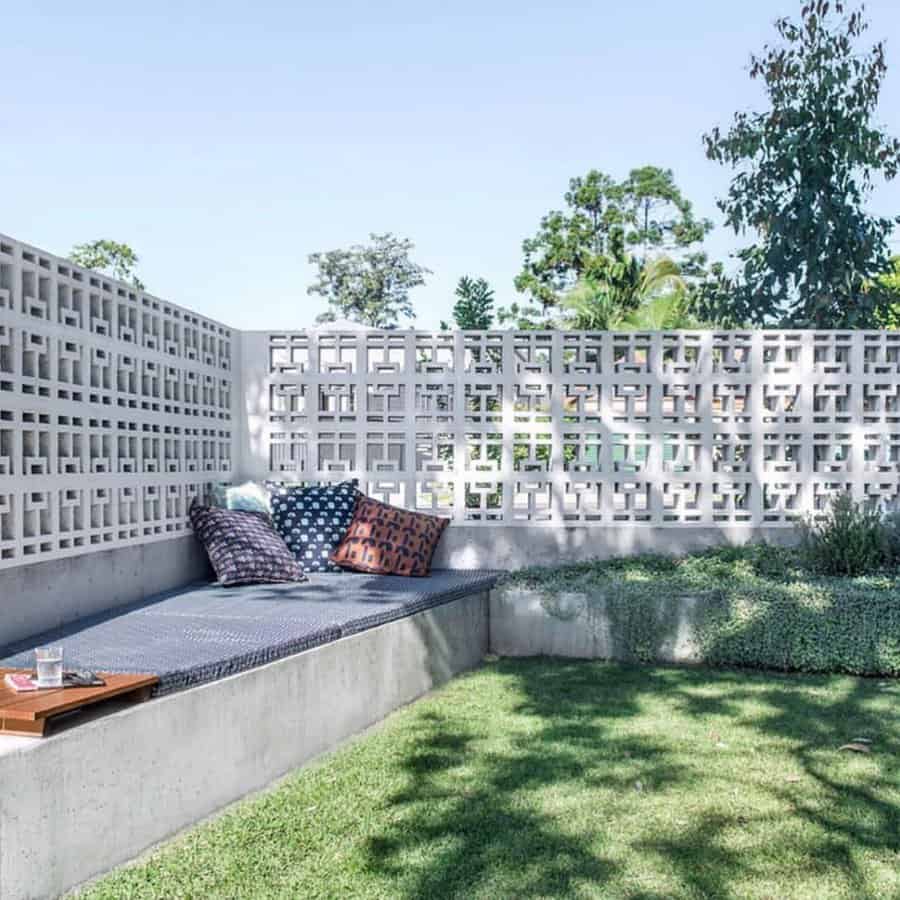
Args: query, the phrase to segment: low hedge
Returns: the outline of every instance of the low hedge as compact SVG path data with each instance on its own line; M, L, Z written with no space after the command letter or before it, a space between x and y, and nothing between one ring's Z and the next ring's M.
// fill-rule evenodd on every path
M504 583L536 589L544 596L547 613L564 618L573 616L571 607L555 600L569 591L585 595L586 604L577 614L589 628L592 611L602 615L622 656L651 662L657 649L675 633L685 609L679 598L695 597L689 623L701 661L713 665L809 672L838 672L862 675L900 676L900 577L889 574L866 578L816 577L801 570L791 550L755 545L748 548L726 548L680 558L644 557L519 571L506 577Z

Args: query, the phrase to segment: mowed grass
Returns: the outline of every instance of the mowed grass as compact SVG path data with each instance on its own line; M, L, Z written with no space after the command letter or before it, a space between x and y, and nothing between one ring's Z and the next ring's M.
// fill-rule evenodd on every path
M639 667L554 660L495 661L392 716L382 728L174 841L146 859L91 886L81 895L92 900L134 898L581 898L887 898L900 897L900 683L849 678ZM871 739L871 754L838 749L853 738Z

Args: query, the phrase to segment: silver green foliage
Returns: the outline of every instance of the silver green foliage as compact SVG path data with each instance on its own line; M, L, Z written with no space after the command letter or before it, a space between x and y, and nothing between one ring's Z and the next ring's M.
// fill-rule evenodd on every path
M674 639L687 607L700 661L710 665L808 672L840 672L861 675L900 676L900 577L892 572L854 578L825 576L809 572L801 567L798 551L756 543L744 548L722 548L680 558L649 556L522 570L508 575L503 583L539 590L546 613L572 619L573 604L559 602L564 594L583 593L584 607L574 615L589 629L602 619L618 657L648 662L658 657L659 648Z

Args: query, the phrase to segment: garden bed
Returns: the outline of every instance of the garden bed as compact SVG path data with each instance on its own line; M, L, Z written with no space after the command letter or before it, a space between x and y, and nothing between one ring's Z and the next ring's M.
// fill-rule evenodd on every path
M682 662L808 672L839 672L864 675L900 676L900 576L890 572L858 578L817 576L798 567L796 550L753 544L744 548L723 548L677 558L652 556L521 570L508 576L492 596L491 647L501 655L548 655L645 661Z

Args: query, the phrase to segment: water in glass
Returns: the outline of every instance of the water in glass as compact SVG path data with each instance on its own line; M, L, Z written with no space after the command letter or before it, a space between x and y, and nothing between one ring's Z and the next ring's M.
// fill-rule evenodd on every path
M62 687L63 665L63 647L46 647L36 649L35 653L36 657L37 683L38 688Z

